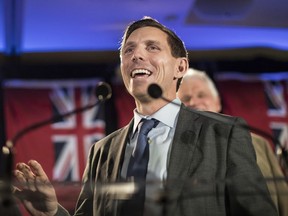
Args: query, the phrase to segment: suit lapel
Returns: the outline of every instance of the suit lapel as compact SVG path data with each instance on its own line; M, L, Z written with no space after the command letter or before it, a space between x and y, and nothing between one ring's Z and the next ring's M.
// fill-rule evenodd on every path
M168 215L174 215L174 213L177 208L177 200L179 199L183 189L182 189L185 184L188 180L190 181L193 173L196 169L198 165L201 161L203 157L202 153L199 147L199 136L202 126L202 122L198 120L199 116L198 114L190 111L186 108L181 108L180 111L176 128L174 139L173 138L171 153L169 161L168 170L168 174L166 188L169 194L169 198L172 202L167 206Z
M191 175L197 166L201 159L201 156L193 157L197 154L203 155L202 154L198 146L199 133L200 133L202 126L202 122L198 120L199 115L197 114L190 111L183 107L180 111L176 128L174 139L173 138L171 153L169 161L168 172L168 179L185 179Z
M125 149L127 141L128 140L130 131L133 127L133 119L129 124L121 130L117 136L114 136L111 141L110 146L109 144L108 157L106 163L103 167L106 171L106 178L112 180L112 181L116 181L120 179L120 175L121 169L125 154Z
M97 175L101 177L102 183L109 183L109 185L104 185L106 184L101 185L103 190L99 189L94 191L96 197L94 197L93 204L94 206L98 206L95 210L94 214L101 215L105 214L110 215L114 215L114 211L118 208L117 203L118 197L122 195L121 192L114 191L110 189L107 190L107 188L111 187L110 183L115 184L116 188L118 186L117 183L120 179L120 173L125 153L125 149L128 137L130 131L133 126L133 119L127 126L112 134L108 136L112 136L110 141L104 140L102 144L103 144L100 150L101 152L101 162L103 159L103 163ZM100 179L95 179L97 184L97 182ZM98 198L99 195L101 199Z

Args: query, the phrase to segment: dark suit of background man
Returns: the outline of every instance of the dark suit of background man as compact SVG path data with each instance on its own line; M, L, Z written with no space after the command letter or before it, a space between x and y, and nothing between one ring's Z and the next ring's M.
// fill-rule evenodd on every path
M196 215L201 216L221 216L226 215L257 216L261 215L273 216L278 214L271 199L263 177L257 165L249 132L235 125L239 123L244 123L242 119L224 116L214 113L208 113L212 117L216 117L222 121L207 117L196 111L192 111L181 104L180 100L176 98L177 86L189 67L187 52L183 43L176 34L155 20L147 17L130 24L126 29L120 49L121 69L122 77L127 91L134 97L136 105L134 112L134 117L128 125L118 130L96 143L91 149L83 177L83 187L76 208L75 215L92 215L96 216L119 215L123 208L124 201L114 199L109 193L102 193L98 184L102 184L126 180L127 169L138 134L138 124L142 118L153 118L158 120L159 124L149 132L149 161L146 179L154 182L151 187L147 184L145 208L145 215L160 215L163 205L159 205L157 201L167 200L168 204L162 214L174 216ZM27 209L35 216L40 212L44 215L69 215L58 203L54 189L48 185L49 181L40 164L32 160L26 164L19 163L15 172L15 176L25 187L16 189L16 195L20 195ZM147 92L147 87L153 83L157 83L162 88L164 97L174 103L170 103L162 99L152 99ZM42 201L39 207L39 199L32 205L32 193L41 195ZM158 187L165 188L164 199L157 198ZM22 189L31 189L29 193Z

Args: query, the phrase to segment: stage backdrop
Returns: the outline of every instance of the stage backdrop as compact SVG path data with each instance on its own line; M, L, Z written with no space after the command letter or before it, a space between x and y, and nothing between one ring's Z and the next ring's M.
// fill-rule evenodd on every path
M43 127L25 135L16 143L15 162L22 161L26 162L30 159L38 160L46 171L50 179L54 181L59 201L72 212L78 195L81 179L90 145L105 136L105 127L107 123L104 119L105 109L99 105L90 110L64 119L59 122ZM288 148L287 140L288 136L288 117L287 113L288 95L288 73L245 74L230 72L232 73L219 73L214 78L222 97L223 113L243 117L250 126L257 128L279 140L283 148ZM66 81L54 80L37 80L26 81L20 80L11 80L5 83L5 113L7 129L7 137L10 139L22 129L36 122L49 118L53 115L66 112L95 101L93 89L100 80L95 78L87 80L70 80ZM118 128L127 124L132 117L135 106L133 98L129 95L121 82L113 84L113 95L112 99L115 106ZM275 150L275 143L271 142L271 147ZM55 182L65 182L64 186Z

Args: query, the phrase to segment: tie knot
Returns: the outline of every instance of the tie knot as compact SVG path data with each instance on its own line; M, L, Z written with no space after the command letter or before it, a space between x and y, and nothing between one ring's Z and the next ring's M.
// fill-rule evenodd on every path
M139 132L140 135L140 133L145 135L146 136L153 127L156 127L159 122L158 120L154 119L142 119L141 121L143 122Z

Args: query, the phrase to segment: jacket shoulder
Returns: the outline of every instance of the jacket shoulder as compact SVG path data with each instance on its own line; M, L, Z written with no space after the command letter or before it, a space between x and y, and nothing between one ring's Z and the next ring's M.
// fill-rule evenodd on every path
M201 111L192 109L183 105L181 106L182 114L185 115L190 116L194 116L194 118L199 118L203 121L207 121L216 123L220 123L235 124L236 122L240 122L246 124L246 121L242 118L237 116L233 116L225 114L207 111Z

